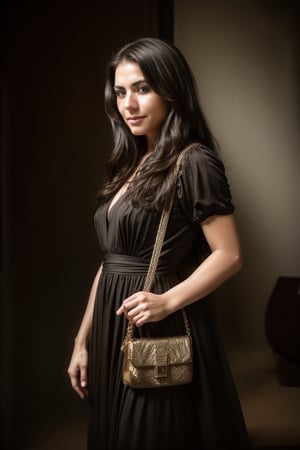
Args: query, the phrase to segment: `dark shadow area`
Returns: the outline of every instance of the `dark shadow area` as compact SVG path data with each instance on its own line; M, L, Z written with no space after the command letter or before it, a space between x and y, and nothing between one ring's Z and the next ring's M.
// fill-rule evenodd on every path
M49 441L52 449L63 450L81 448L85 441L85 421L87 405L79 400L71 389L66 372L73 345L73 341L86 303L92 281L101 259L93 224L94 200L105 171L105 162L111 149L111 132L103 108L104 73L106 64L113 51L126 42L146 35L159 36L164 29L164 37L172 39L172 2L168 2L168 17L160 1L117 1L85 6L72 2L55 3L47 0L41 2L12 1L2 4L1 19L2 55L1 126L1 375L3 388L1 394L1 450L41 449ZM63 423L69 434L60 430Z

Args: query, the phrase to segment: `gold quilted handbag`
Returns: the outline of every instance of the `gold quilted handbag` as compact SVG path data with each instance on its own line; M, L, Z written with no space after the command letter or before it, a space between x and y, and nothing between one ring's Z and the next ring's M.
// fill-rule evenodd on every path
M181 385L191 382L193 374L192 355L192 340L190 335L153 338L130 338L124 341L122 348L123 352L123 382L128 385L134 388L146 388Z
M132 323L128 322L127 332L121 347L123 354L123 382L133 388L148 388L179 385L191 382L193 375L193 360L192 341L188 319L184 307L182 311L186 331L185 335L167 337L139 338L133 338L134 326ZM178 158L174 171L174 181L173 194L167 207L163 210L149 267L144 286L144 291L149 291L151 286L156 269L173 201L176 186L176 182L181 160L186 151L190 148L190 146L182 151Z

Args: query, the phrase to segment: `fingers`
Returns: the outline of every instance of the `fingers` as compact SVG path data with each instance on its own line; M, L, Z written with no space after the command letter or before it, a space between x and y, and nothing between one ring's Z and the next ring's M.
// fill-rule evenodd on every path
M117 309L116 314L116 315L120 315L125 312L123 304L121 307Z
M139 313L141 314L138 314L134 317L133 322L136 327L140 327L146 323L147 321L145 314Z
M149 294L141 291L136 293L124 300L120 308L116 312L117 315L125 314L128 320L132 322L135 326L139 327L149 321L150 313L148 299Z
M83 389L85 389L87 385L87 368L86 366L82 366L81 368L80 377L80 387Z
M120 307L116 312L117 315L121 315L121 314L125 313L134 307L138 305L139 295L139 294L143 294L143 292L138 292L125 299ZM142 298L141 296L142 300L144 298L144 294Z
M139 294L143 294L138 292L139 293L136 293L124 300L121 306L116 312L117 315L120 315L124 313L127 315L128 311L132 310L135 307L139 304ZM145 297L141 297L142 299Z
M136 293L124 300L122 304L115 313L118 315L125 314L128 320L137 326L141 326L148 322L152 322L157 321L162 319L166 316L164 306L164 302L161 295L141 291Z
M83 389L79 386L75 386L74 389L78 395L79 395L82 400L87 396L87 390L85 389Z
M82 399L83 399L88 395L87 384L87 369L84 365L83 367L75 369L69 367L68 372L72 387L75 391L80 397Z
M121 306L117 311L116 314L118 315L125 314L128 319L131 320L136 313L138 307L139 309L144 306L143 305L143 304L146 298L146 296L142 293L137 293L132 296L124 300Z

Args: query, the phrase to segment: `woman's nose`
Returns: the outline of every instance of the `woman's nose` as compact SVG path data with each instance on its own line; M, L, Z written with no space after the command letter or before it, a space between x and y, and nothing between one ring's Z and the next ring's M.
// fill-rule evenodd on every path
M137 102L134 93L128 92L125 99L125 108L129 109L132 108L136 108L137 104Z

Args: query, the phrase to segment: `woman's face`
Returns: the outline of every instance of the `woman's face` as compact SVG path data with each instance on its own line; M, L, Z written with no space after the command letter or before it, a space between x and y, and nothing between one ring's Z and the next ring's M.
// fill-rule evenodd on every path
M123 119L133 134L138 136L145 135L148 143L148 150L150 150L168 114L168 105L167 101L157 94L153 90L145 78L138 64L133 62L123 61L117 67L115 73L115 85L114 87L117 99L117 107Z

